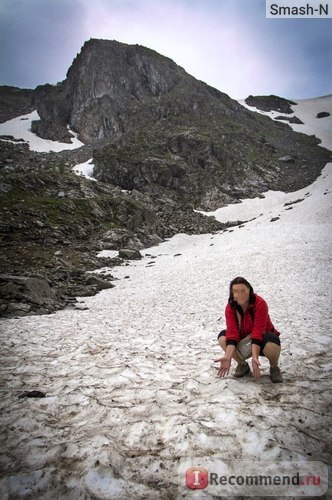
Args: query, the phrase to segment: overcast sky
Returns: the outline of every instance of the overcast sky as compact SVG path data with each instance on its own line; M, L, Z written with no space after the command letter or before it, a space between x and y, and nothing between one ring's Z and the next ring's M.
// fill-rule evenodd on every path
M296 99L326 95L332 93L332 19L266 19L265 0L0 0L0 85L10 85L25 88L32 88L45 83L56 83L65 79L67 71L84 42L91 38L100 38L144 45L172 59L189 73L237 99L246 97L250 94L257 95L273 94Z

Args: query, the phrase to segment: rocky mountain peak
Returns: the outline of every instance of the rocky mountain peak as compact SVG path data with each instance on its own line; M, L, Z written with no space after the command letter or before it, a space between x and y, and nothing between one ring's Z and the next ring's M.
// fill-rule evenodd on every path
M139 101L152 96L158 96L168 92L183 78L187 76L184 70L175 64L171 59L167 58L148 48L138 45L129 45L115 41L92 39L85 43L67 73L67 77L69 86L84 86L87 93L85 99L96 99L101 98L105 95L115 99L121 96L125 98L131 96Z
M169 59L158 54L152 50L138 45L129 45L115 41L92 39L86 42L68 70L66 80L55 86L41 86L36 89L36 101L41 121L34 124L34 131L42 137L61 140L68 139L67 123L73 129L78 132L82 141L88 143L96 139L101 139L121 135L126 128L126 121L124 115L133 110L136 104L168 93L183 79L189 77L184 70Z
M319 142L312 138L298 136L288 126L250 112L226 95L189 75L171 60L150 49L137 45L129 45L113 41L92 39L85 43L69 70L65 81L56 86L41 86L35 90L35 99L41 120L33 124L34 131L42 137L58 140L70 140L68 126L78 134L81 142L99 144L94 155L95 175L98 180L129 190L136 189L158 197L163 196L206 209L214 208L239 197L257 195L268 189L290 189L301 187L310 181L323 164L319 157L325 154L314 147ZM278 158L290 157L294 160L285 165ZM298 172L300 165L302 178L300 187Z

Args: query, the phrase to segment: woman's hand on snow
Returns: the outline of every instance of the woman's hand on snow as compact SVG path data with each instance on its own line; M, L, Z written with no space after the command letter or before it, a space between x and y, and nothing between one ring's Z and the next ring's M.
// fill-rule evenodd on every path
M214 362L220 362L220 366L218 370L218 377L223 377L226 375L228 375L231 365L231 358L224 357L214 360Z

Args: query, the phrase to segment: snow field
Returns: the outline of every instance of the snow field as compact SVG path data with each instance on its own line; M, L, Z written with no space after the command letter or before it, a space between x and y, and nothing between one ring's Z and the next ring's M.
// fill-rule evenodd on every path
M330 380L332 367L331 342L331 214L332 171L329 163L314 184L296 193L267 193L265 198L249 200L218 210L214 215L220 220L251 220L242 225L220 233L196 236L179 235L156 247L144 250L144 259L111 270L117 279L115 288L104 291L93 297L79 299L81 309L67 309L48 316L35 316L1 321L0 337L2 349L0 419L3 446L0 498L98 498L103 499L142 498L146 499L196 497L178 478L178 464L181 459L191 460L194 466L198 459L235 461L241 459L257 462L258 469L266 461L290 460L331 462L330 414L331 400ZM224 310L228 297L229 281L242 274L268 302L272 320L281 333L282 349L280 365L284 378L284 384L271 384L267 359L261 358L263 376L258 382L253 379L217 378L214 360L223 354L215 338L224 325ZM17 398L23 391L33 389L45 391L44 399Z

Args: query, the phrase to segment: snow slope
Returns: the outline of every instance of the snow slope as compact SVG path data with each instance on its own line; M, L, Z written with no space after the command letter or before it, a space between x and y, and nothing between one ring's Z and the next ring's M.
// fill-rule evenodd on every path
M82 142L77 139L77 134L76 134L68 128L68 129L72 136L71 143L62 143L60 142L42 139L35 134L31 132L31 123L40 119L37 111L25 115L23 115L0 124L0 136L10 136L21 143L28 143L30 150L38 152L59 152L65 150L78 148L84 145ZM0 140L4 140L1 137Z
M206 490L192 491L185 487L184 474L178 475L182 460L194 466L226 462L234 469L238 460L257 465L257 470L264 471L264 463L280 461L331 464L331 312L332 164L328 164L318 179L306 189L290 194L268 192L264 198L244 201L216 211L219 220L254 220L225 232L197 236L179 235L160 245L146 250L143 259L111 270L117 278L116 287L80 301L78 307L61 311L51 315L2 320L0 337L2 349L1 372L2 384L0 405L2 446L0 498L74 499L79 498L117 499L138 498L212 498ZM280 365L284 376L284 384L271 384L267 359L261 358L263 377L257 382L252 377L217 379L214 360L222 355L215 336L224 325L223 315L228 296L228 283L237 275L244 275L268 302L272 319L281 332L282 352ZM35 389L46 392L44 399L17 398L22 392ZM317 488L301 488L301 494L313 497Z
M97 181L98 180L93 177L93 168L94 170L93 158L92 158L87 161L83 163L79 164L78 164L72 169L74 173L80 176L84 177L93 181Z

